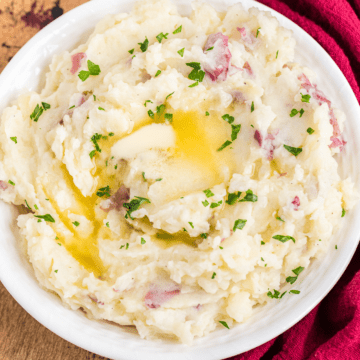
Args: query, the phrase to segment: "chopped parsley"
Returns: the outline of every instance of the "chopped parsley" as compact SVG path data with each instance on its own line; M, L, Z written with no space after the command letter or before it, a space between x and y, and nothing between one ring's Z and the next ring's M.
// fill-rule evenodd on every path
M311 97L309 94L304 95L301 93L300 93L302 98L301 99L302 103L303 102L309 103L309 101Z
M220 249L223 250L223 247L219 246Z
M168 34L169 35L168 33L165 34L162 32L156 36L156 40L157 39L159 43L161 43L163 39L167 39Z
M205 114L205 116L209 116L210 115L208 111L206 111Z
M276 56L276 60L278 57L279 49L278 51L277 49Z
M285 145L283 145L285 149L295 156L299 155L302 151L302 148L297 148L289 146L284 144Z
M109 222L106 222L106 227L110 228Z
M193 229L194 229L194 226L192 222L188 222Z
M184 232L188 232L187 231L184 227L183 230Z
M96 101L96 95L93 94L94 101Z
M100 197L107 196L105 197L110 197L110 189L109 185L106 186L101 188L100 187L96 193L97 196Z
M10 137L11 140L16 144L17 144L17 137Z
M299 117L301 118L304 112L305 112L304 109L301 108L298 112L298 110L294 108L295 109L292 109L289 115L291 116L289 117L293 117L299 113L300 115Z
M295 244L295 239L293 237L289 236L280 235L276 235L271 238L281 241L283 243L288 242L286 241L292 240Z
M61 243L58 243L59 246L62 246Z
M98 107L99 110L104 111L105 111L105 109L101 107Z
M222 204L222 200L221 200L217 203L213 203L215 202L211 203L210 208L215 208L221 205Z
M49 214L45 214L47 215L33 215L37 218L45 220L46 222L50 222L54 223L55 221L53 217Z
M222 119L229 123L230 124L232 124L234 121L234 117L229 115L230 114L224 114L222 117Z
M113 136L116 135L112 132L111 132L107 135L109 136Z
M242 230L246 224L247 220L241 219L237 219L234 223L233 229L234 233L237 229Z
M228 325L225 321L219 321L220 325L221 324L228 329L230 329Z
M290 290L289 293L296 294L300 294L300 291L298 290Z
M155 75L155 77L159 76L161 74L161 70L158 70Z
M95 155L96 153L96 150L92 150L89 154L91 160Z
M144 238L142 236L141 238L141 243L143 246L146 242Z
M181 25L172 33L175 34L180 33L182 30L182 25Z
M211 193L213 192L209 189L203 191L205 194L207 198L214 196L214 193Z
M201 236L200 237L204 239L207 239L208 235L207 233L203 233L199 235Z
M235 204L237 200L238 200L241 195L241 192L236 192L238 193L230 193L228 194L228 198L225 202L230 205L231 205Z
M293 284L297 279L299 275L304 269L305 268L300 266L297 268L292 270L292 272L297 276L289 276L286 278L286 282L291 283L289 284Z
M251 112L255 111L254 110L254 101L252 101L251 108Z
M129 243L126 243L125 251L126 250L129 248Z
M206 51L210 51L214 49L214 47L211 47L206 50Z
M263 241L261 241L261 245L265 245L265 242Z
M15 186L15 184L12 180L8 180L8 182L10 185Z
M221 151L228 146L232 144L232 142L228 140L224 142L217 150L217 151Z
M314 133L314 131L310 126L307 130L308 134L310 134L310 135Z
M38 104L37 104L34 110L30 115L30 119L35 121L36 123L39 119L39 118L42 114L44 110L44 108Z
M176 52L182 57L183 57L185 49L186 48L183 48L178 51Z
M59 272L57 271L59 270L54 270L55 273Z
M152 110L148 110L148 116L153 119L154 119L154 114Z
M142 176L145 182L148 180L145 178L145 172L142 172Z
M154 181L162 181L164 179L161 178L159 178Z
M134 48L128 51L131 55L132 54L134 53Z
M209 203L206 199L205 201L202 201L203 206L206 207L210 204Z
M273 295L271 291L270 290L267 294L267 296L271 298L279 299L280 292L274 289L274 293Z
M42 105L45 111L51 108L50 104L43 102L42 101Z
M156 107L156 112L159 117L162 115L165 110L165 105L163 104L160 105Z
M38 206L35 204L34 203L34 207L37 211L38 210Z
M214 279L216 275L216 274L217 273L213 272L211 279Z
M99 75L101 71L99 65L94 64L94 63L89 60L87 62L88 67L88 71L85 71L83 70L79 72L78 76L83 82L91 75L96 76L94 75Z
M170 124L173 120L173 114L169 113L165 113L164 118L170 122Z
M73 225L77 227L81 224L77 221L75 221L71 223L73 224Z
M190 62L185 64L193 69L188 76L189 79L198 82L202 82L205 75L205 73L202 69L201 71L201 67L200 63L196 62Z
M146 104L149 103L154 103L150 100L146 100L144 104L145 108L146 106Z
M260 29L262 28L260 26L257 30L256 35L256 39L258 37Z
M253 194L253 191L249 189L249 190L246 191L246 194L244 198L239 201L240 202L257 202L258 200L258 199L257 195Z
M25 203L28 209L31 210L31 208L27 202L27 201L25 198Z
M239 133L241 128L241 124L237 125L230 125L232 126L232 130L231 139L233 141L237 139L238 133Z
M281 218L282 217L277 216L276 219L280 221L284 222L286 221Z
M299 115L300 119L304 113L305 112L303 108L301 108L299 112L300 113L300 117Z
M336 251L338 248L336 244L335 247Z
M140 46L141 51L144 52L147 50L149 43L149 41L146 36L145 39L143 43L138 43Z
M346 213L345 209L343 207L342 209L342 213L341 217L344 217Z
M165 99L166 100L175 93L173 91L172 93L168 94Z
M191 87L199 86L197 85L199 84L197 80L196 82L188 86L188 87L193 88Z
M133 212L139 209L139 208L142 204L151 203L149 199L141 197L135 196L134 200L133 198L129 203L124 203L123 206L124 207L127 209L128 209L125 215L126 220L127 219L130 217L131 221L135 219L131 216L132 212Z

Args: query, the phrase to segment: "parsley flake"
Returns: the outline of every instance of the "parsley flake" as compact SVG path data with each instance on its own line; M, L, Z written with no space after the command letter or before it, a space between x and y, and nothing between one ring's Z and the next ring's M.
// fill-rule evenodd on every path
M74 105L70 107L69 110L76 107L74 106L76 105Z
M310 126L307 130L308 134L310 135L314 133L315 132Z
M295 156L299 155L302 151L302 148L297 148L289 146L284 144L285 145L283 145L285 149Z
M110 228L109 222L106 222L106 227Z
M148 110L148 114L150 118L154 119L154 114L152 110Z
M228 140L224 142L217 150L218 152L221 151L228 146L232 144L232 142Z
M242 230L246 224L247 220L241 219L237 219L234 223L233 229L234 233L237 229Z
M129 248L129 243L126 243L125 251L126 250Z
M145 178L145 172L142 172L142 176L145 182L148 180Z
M276 60L278 57L279 49L278 51L277 49L276 56Z
M88 71L81 70L78 76L83 82L91 75L95 76L100 74L101 71L99 65L94 64L94 63L89 60L87 62L88 67Z
M54 223L55 221L53 217L49 214L44 214L46 215L33 215L37 218L45 220L46 222L50 222Z
M143 43L138 43L140 46L141 51L144 52L147 50L149 43L149 41L146 36L145 39Z
M217 273L213 272L211 279L214 279L216 275L216 274Z
M220 325L221 324L228 329L230 329L228 325L225 321L219 321Z
M221 205L222 204L222 200L221 200L217 203L213 203L215 202L211 203L210 208L215 208Z
M149 103L154 103L150 100L146 100L144 104L145 108L146 106L146 104Z
M219 246L220 249L223 250L223 247Z
M12 180L8 180L8 182L10 185L15 186L15 184Z
M205 73L202 69L201 71L201 67L200 63L196 62L189 62L191 63L186 63L186 65L192 68L194 68L193 69L188 76L189 79L198 82L202 82L205 75Z
M182 57L183 57L185 49L186 48L183 48L178 51L176 52Z
M59 270L54 270L55 273L59 272L57 271Z
M77 221L75 221L71 223L73 224L73 225L77 227L81 224Z
M209 203L206 199L205 201L202 201L203 206L206 207L210 204Z
M206 49L206 51L210 51L214 49L214 47L209 47L211 48Z
M222 119L229 123L230 124L232 124L234 121L234 117L229 115L230 114L224 114L222 117Z
M156 36L156 40L157 39L159 43L161 43L163 39L167 39L168 34L169 35L168 33L164 34L163 33L162 31L161 33Z
M254 110L254 101L252 101L251 108L251 112L255 111Z
M230 205L234 205L241 195L241 192L236 192L238 193L230 193L228 194L228 198L225 202Z
M38 104L37 104L32 114L30 114L30 119L36 122L40 119L39 118L42 114L44 110L44 108Z
M305 112L303 108L301 108L299 112L300 113L300 117L299 115L300 119L304 113Z
M162 115L165 110L165 105L163 104L160 105L156 107L156 112L159 117Z
M169 113L165 113L164 118L170 122L170 124L173 120L173 114Z
M296 294L300 294L300 291L298 290L290 290L289 293Z
M204 239L207 239L208 235L207 233L203 233L199 235L201 236L200 237Z
M260 29L262 28L260 26L257 30L256 35L256 39L258 37Z
M155 77L159 76L161 74L161 70L158 70L155 75Z
M129 202L130 203L124 203L123 206L124 207L127 209L128 209L125 215L126 220L127 219L130 217L131 221L135 219L131 216L132 212L133 212L139 209L142 204L151 203L149 199L141 197L135 196L136 197Z
M172 93L168 94L165 99L166 100L175 93L173 91Z
M91 160L95 155L96 153L96 150L92 150L89 154Z
M271 238L281 241L283 243L288 242L286 241L292 240L295 244L295 239L293 237L289 236L280 235L276 235Z
M209 189L203 191L205 194L207 198L214 196L214 193L211 193L213 192Z
M345 209L343 207L342 209L342 213L341 217L344 217L346 213Z
M10 137L11 140L16 144L17 144L17 137Z
M232 141L236 140L239 132L240 132L241 128L241 124L237 125L230 125L232 126L232 130L231 139Z
M279 299L280 292L274 289L274 293L273 295L271 291L270 290L267 294L267 296L271 298Z
M105 197L110 197L110 189L109 185L106 186L101 188L100 187L96 193L97 196L100 197L107 196Z
M37 211L38 210L38 206L35 204L34 203L34 207Z
M146 242L144 238L142 236L141 238L141 243L143 246Z
M206 111L205 114L205 116L209 116L210 115L208 111Z
M246 191L246 194L244 198L238 201L241 202L257 202L258 200L258 199L257 195L253 194L253 191L249 189L249 190Z
M173 34L176 34L181 32L182 30L182 25L181 25L175 30L174 30Z
M277 216L276 219L280 221L284 222L286 221L281 218L282 217Z
M132 54L134 53L134 48L128 51L131 55Z
M301 101L304 102L309 103L309 101L311 97L309 94L304 95L301 93L300 92L301 96Z
M154 181L162 181L164 179L161 178L159 178Z
M299 113L299 111L295 109L292 109L289 115L291 116L289 117L293 117Z
M192 222L188 222L193 229L194 229L194 226Z
M196 82L188 86L188 87L193 88L191 87L199 86L197 85L199 84L197 80Z
M101 107L98 107L99 110L104 111L105 111L105 109Z
M116 135L112 132L111 132L107 135L109 136L113 136Z
M31 210L31 208L27 202L27 201L25 198L25 203L28 209Z

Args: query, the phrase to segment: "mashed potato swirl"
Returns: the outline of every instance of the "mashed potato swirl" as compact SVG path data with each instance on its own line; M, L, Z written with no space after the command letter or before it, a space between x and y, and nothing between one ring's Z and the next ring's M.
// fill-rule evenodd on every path
M180 16L175 5L167 0L138 2L131 13L108 16L99 23L86 43L72 51L55 56L46 75L46 85L40 94L33 92L23 95L0 116L0 199L26 208L17 220L35 276L43 287L54 292L72 309L81 309L91 318L108 320L121 325L135 325L141 337L148 339L170 338L187 344L223 326L230 328L250 318L254 306L297 293L296 286L312 259L320 258L328 249L331 236L341 227L341 219L360 197L350 178L341 179L333 156L347 146L342 134L345 116L317 86L315 73L294 62L295 41L290 31L281 27L275 18L254 8L247 11L239 4L230 7L227 13L219 13L205 3L194 2L191 17Z

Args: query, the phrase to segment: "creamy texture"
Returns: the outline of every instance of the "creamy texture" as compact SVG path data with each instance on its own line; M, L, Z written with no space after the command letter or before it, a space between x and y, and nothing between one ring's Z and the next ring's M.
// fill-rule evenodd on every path
M256 9L244 10L240 4L230 7L227 13L217 13L210 5L194 2L190 18L180 16L174 4L164 0L136 3L132 13L108 16L98 24L87 42L74 50L54 57L42 92L23 95L2 113L0 129L0 196L4 201L26 207L29 213L18 216L18 224L37 278L42 286L58 294L66 305L74 309L83 309L90 318L110 320L121 325L135 325L141 337L149 339L168 338L191 344L194 338L203 336L225 325L231 327L250 318L254 306L279 299L286 292L293 290L312 259L319 258L328 250L331 236L341 225L341 216L355 205L358 195L350 178L340 179L333 156L347 146L342 134L345 117L316 85L316 76L311 70L293 62L295 44L290 31L278 26L277 20Z

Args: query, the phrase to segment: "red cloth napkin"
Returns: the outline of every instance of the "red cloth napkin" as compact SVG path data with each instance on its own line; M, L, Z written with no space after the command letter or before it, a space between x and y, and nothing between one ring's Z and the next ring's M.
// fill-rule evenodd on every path
M332 290L317 307L298 323L280 336L254 349L230 359L234 360L252 360L285 359L298 360L307 359L330 360L360 360L360 248L359 246L353 258L344 274ZM330 55L337 64L347 79L360 103L360 0L259 0L264 4L284 15L301 27L315 39Z

